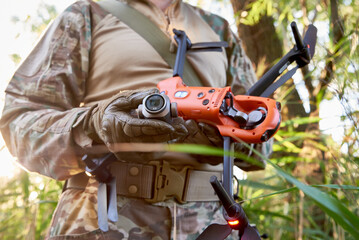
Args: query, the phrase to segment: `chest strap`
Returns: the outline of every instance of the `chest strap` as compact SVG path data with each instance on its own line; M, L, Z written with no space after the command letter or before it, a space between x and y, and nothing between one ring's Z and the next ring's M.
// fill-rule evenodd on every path
M127 4L120 1L114 0L104 0L97 2L101 7L101 8L110 13L128 26L137 33L149 43L159 54L172 69L174 68L176 60L176 54L170 51L172 40L153 22L140 12L135 9ZM184 65L183 79L187 85L192 86L201 86L203 85L198 75L191 64L186 61L185 60Z
M111 173L116 179L116 186L117 194L126 197L140 198L152 203L161 202L169 199L174 198L181 203L197 201L218 201L218 197L216 196L212 187L209 181L210 177L214 175L221 179L221 172L195 170L185 167L181 170L177 170L171 167L169 163L165 161L161 163L156 161L147 165L143 164L116 162L111 165ZM89 178L85 173L81 173L70 178L67 183L66 189L85 189Z

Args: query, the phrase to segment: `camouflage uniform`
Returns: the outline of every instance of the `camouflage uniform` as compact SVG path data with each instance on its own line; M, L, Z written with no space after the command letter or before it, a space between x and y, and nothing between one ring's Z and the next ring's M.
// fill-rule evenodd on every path
M76 2L64 11L49 28L32 52L15 73L6 90L6 100L1 122L1 131L9 149L27 169L58 180L64 180L84 171L84 164L80 159L86 152L87 147L91 147L92 141L79 127L82 123L84 114L89 110L91 104L83 104L87 96L86 81L89 76L94 31L98 25L108 14L95 3L89 0ZM118 208L120 219L117 223L110 223L110 231L106 233L99 231L97 221L97 190L98 182L90 178L85 189L67 189L62 195L52 221L48 239L195 239L210 223L223 221L218 202L194 202L179 204L172 200L151 204L141 199L118 196ZM225 85L230 85L236 94L243 94L256 80L250 62L244 53L237 38L233 35L225 19L186 4L207 23L220 39L229 43L225 53L227 57L226 80ZM137 0L138 4L149 5L147 1ZM176 0L176 4L185 5L180 1Z

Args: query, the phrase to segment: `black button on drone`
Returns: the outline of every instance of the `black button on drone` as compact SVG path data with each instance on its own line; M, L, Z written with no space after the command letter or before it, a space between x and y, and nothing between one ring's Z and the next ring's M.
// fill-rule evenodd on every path
M207 99L203 100L202 104L205 105L206 105L210 102L208 101L210 100Z

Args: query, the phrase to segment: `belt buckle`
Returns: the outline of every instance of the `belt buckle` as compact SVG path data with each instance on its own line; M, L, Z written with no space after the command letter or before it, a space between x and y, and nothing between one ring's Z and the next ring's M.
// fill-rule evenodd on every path
M149 163L156 167L155 182L153 190L153 194L151 199L146 199L146 201L152 203L161 202L166 200L171 197L175 197L179 203L185 203L184 198L185 189L187 180L188 169L191 167L184 167L181 171L177 171L171 168L169 162L164 161L161 163L157 161Z

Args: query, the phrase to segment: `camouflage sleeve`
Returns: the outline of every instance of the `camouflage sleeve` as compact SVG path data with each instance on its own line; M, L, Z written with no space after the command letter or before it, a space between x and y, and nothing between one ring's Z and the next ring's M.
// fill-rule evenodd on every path
M227 79L227 85L231 86L232 91L236 95L244 94L257 80L251 61L245 53L242 47L240 39L231 31L228 26L226 29L226 37L225 41L228 41L229 46L226 50L228 60Z
M83 167L79 157L82 151L74 139L75 126L87 109L80 106L85 90L85 80L88 74L89 52L91 41L91 25L90 2L82 1L72 5L67 9L52 23L34 49L14 74L6 90L5 104L0 124L1 132L10 151L26 169L57 179L62 180L82 171ZM76 138L81 140L84 145L88 141L80 129Z
M219 36L222 41L226 41L229 45L226 49L226 53L228 61L227 78L227 86L231 86L232 92L236 95L244 94L257 80L257 79L250 60L242 47L240 39L231 31L229 24L225 19L214 14L210 13L198 8L195 8L200 15L211 27ZM235 143L234 150L248 156L253 157L253 161L248 162L249 158L245 157L235 159L235 164L243 170L246 171L251 171L264 169L266 165L266 161L256 154L250 149L239 143ZM269 157L272 151L272 147L273 139L261 144L252 144L251 148L254 148L267 158Z

